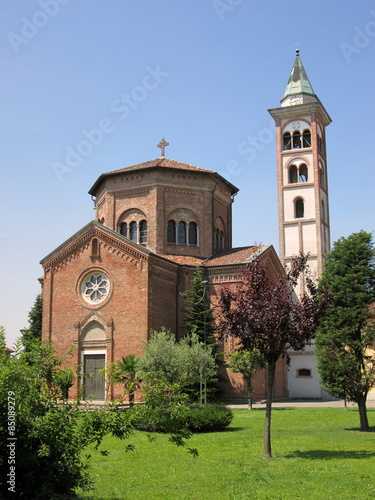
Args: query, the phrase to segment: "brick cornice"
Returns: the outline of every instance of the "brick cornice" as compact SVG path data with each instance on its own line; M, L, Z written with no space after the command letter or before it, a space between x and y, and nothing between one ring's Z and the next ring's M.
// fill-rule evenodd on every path
M71 261L77 257L81 253L88 249L92 238L97 237L101 243L101 248L106 249L111 253L117 253L120 257L130 261L135 264L147 261L149 252L147 250L141 251L139 249L123 240L121 236L117 237L117 233L102 226L95 222L92 222L69 240L64 243L48 256L41 261L45 272L49 270L56 272L67 265Z

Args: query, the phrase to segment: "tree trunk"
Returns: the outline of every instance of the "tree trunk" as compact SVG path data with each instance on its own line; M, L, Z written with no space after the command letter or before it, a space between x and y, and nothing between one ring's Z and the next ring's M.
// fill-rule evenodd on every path
M268 458L272 457L271 450L271 414L273 393L275 372L276 364L276 360L272 360L268 365L267 395L266 408L265 426L264 431L264 457Z
M246 379L246 380L248 392L248 406L249 410L252 410L252 393L253 389L252 384L252 380L251 376Z
M368 431L369 429L369 425L367 416L366 401L366 395L361 395L357 402L358 406L360 421L360 430L363 431Z

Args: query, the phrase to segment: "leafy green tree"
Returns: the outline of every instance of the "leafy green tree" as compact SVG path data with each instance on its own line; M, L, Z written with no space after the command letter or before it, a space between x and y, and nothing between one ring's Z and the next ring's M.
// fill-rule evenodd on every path
M375 384L375 356L370 347L374 345L375 329L370 317L370 306L375 302L375 250L371 234L364 231L360 231L338 241L334 243L332 251L327 254L321 281L331 294L332 298L316 335L316 352L318 360L318 367L323 387L334 396L357 403L359 412L360 428L365 431L369 429L366 405L367 394Z
M194 272L193 279L191 283L191 287L186 293L186 304L185 313L186 329L189 334L195 333L203 344L212 341L215 330L213 313L210 307L209 299L208 284L204 279L203 269L201 267L197 266Z
M169 387L172 392L179 388L180 391L185 392L190 385L201 382L204 377L208 380L216 375L216 366L211 347L205 346L201 343L196 334L188 335L176 343L175 336L169 331L163 329L159 332L151 332L150 340L145 345L145 350L144 357L139 360L139 371L144 381L150 385L161 384L164 386L167 394Z
M122 359L116 363L112 364L109 371L109 378L111 382L123 384L124 390L127 394L130 407L133 406L136 391L140 388L141 383L141 379L138 375L138 369L139 359L134 353L122 358Z
M35 339L41 339L42 329L42 299L40 293L36 298L34 303L28 315L29 323L28 328L21 330L23 342L25 349L28 350L30 342L31 342Z
M250 350L256 349L264 358L267 368L267 394L266 415L264 433L264 457L271 457L271 413L276 364L277 360L282 356L287 357L288 349L301 350L313 336L324 304L323 300L318 308L317 295L317 288L313 280L305 272L305 280L307 291L297 302L293 289L297 284L300 276L306 269L307 263L307 257L302 255L293 259L290 267L283 276L272 276L256 254L240 277L237 288L223 287L220 298L221 314L219 321L219 329L222 340L232 336L237 340L239 349Z
M235 373L241 373L247 386L248 394L248 408L252 410L253 390L254 388L251 380L256 372L267 365L263 356L256 348L252 350L238 350L228 354L228 361L227 363L230 369Z
M73 494L76 488L90 489L91 481L88 473L89 459L82 453L88 444L95 443L98 447L106 433L124 439L129 436L131 429L126 412L118 412L115 407L107 406L95 411L85 411L77 402L61 404L64 388L61 384L61 360L56 357L51 345L35 341L30 342L28 351L23 350L22 342L17 343L15 356L1 355L0 360L0 465L1 471L9 471L9 465L9 437L16 438L16 480L14 485L7 483L6 473L0 476L0 498L20 498L40 500L62 498ZM9 486L14 486L13 490L9 490Z

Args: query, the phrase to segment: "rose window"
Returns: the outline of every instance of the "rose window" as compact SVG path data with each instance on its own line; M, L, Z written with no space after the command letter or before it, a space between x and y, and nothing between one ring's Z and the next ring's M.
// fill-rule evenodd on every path
M98 272L93 272L86 276L83 281L81 287L81 292L83 297L86 301L90 303L95 304L102 302L108 295L109 291L109 281L107 277L104 273Z

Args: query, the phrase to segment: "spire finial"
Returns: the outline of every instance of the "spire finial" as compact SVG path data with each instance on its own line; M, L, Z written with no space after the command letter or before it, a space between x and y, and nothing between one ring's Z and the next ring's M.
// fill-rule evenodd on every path
M166 149L164 148L170 144L163 138L158 144L157 147L159 147L161 150L161 157L163 158L165 157L164 150Z
M299 51L300 53L299 49L296 49L295 52L296 52L296 56L300 57L299 56Z

